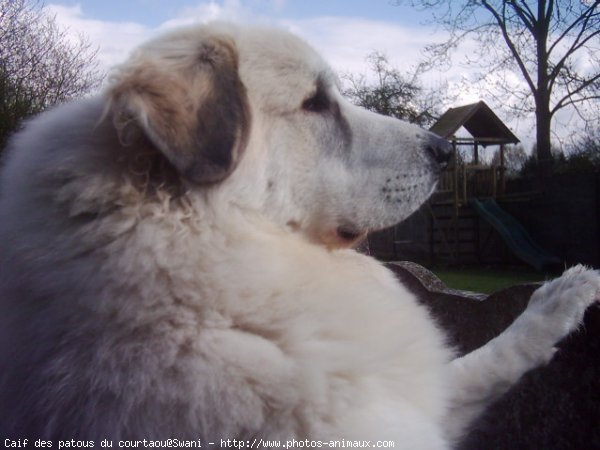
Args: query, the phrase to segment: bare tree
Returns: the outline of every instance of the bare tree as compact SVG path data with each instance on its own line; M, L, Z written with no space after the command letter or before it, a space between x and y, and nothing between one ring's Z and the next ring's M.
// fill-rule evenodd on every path
M542 0L534 1L498 0L465 0L457 1L435 0L409 0L413 6L430 9L433 13L435 22L442 25L451 34L447 41L429 47L430 57L429 62L448 61L449 54L469 36L474 37L479 46L468 62L483 69L481 78L493 79L494 88L503 102L513 99L512 107L521 113L535 113L536 123L537 158L542 168L549 167L551 159L551 126L557 112L565 108L574 108L582 120L589 124L598 119L597 111L600 92L600 1L582 0ZM505 75L512 72L517 74L525 82L514 83Z
M74 39L66 30L59 28L54 17L48 15L43 9L43 5L37 1L19 0L0 0L0 148L3 147L9 134L15 130L23 119L60 102L84 95L98 87L102 79L95 62L96 51L82 35Z
M569 151L569 157L577 157L581 159L586 159L592 162L595 167L600 167L600 126L581 137L571 144Z
M521 143L516 145L510 145L505 147L504 152L504 166L508 177L513 177L517 175L529 158L529 156ZM493 155L491 162L492 166L500 166L502 157L499 148Z
M348 74L342 76L348 86L343 92L353 103L377 113L408 121L422 126L429 125L440 115L438 109L441 102L439 98L439 91L425 91L418 82L418 73L408 74L403 74L397 69L391 67L387 57L379 52L375 51L368 55L366 59L372 76L368 77L363 74Z

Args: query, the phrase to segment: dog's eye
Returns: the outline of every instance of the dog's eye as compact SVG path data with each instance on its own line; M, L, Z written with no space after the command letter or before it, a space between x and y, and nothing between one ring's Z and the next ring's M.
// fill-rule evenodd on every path
M324 111L328 109L330 105L330 101L325 92L321 89L317 89L317 91L310 97L305 100L302 104L302 109L306 111L313 112L320 112Z

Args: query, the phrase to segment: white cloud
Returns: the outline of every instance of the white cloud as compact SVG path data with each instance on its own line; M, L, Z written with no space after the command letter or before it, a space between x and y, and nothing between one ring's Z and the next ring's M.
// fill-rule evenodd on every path
M123 61L131 50L153 35L155 31L135 22L112 22L95 20L86 16L80 5L76 5L71 7L62 5L48 4L44 9L50 14L56 17L57 23L74 34L83 34L99 49L97 57L101 69L106 70Z
M205 23L218 20L245 23L265 22L278 25L267 17L262 17L256 14L239 0L228 0L218 1L212 0L207 2L198 2L193 6L186 7L178 11L175 16L167 19L158 26L153 28L134 22L101 21L89 17L81 5L68 6L50 3L44 8L48 13L56 18L59 25L66 28L75 35L80 34L87 36L94 46L98 46L98 60L102 69L108 71L112 67L125 60L130 51L148 39L166 30L196 23ZM285 0L254 0L265 4L269 9L279 10L285 5Z
M321 52L337 71L364 72L366 68L364 59L366 55L374 50L381 51L389 56L392 63L399 67L408 69L417 63L421 49L435 38L427 29L405 28L395 24L360 19L328 17L300 20L279 20L255 13L239 0L225 0L221 2L213 1L202 3L183 9L174 17L164 21L159 27L151 28L132 22L113 22L96 20L88 17L80 5L72 6L49 4L46 8L51 14L55 15L59 23L75 33L84 33L94 44L99 46L99 61L105 69L125 59L130 50L145 40L163 30L195 23L204 23L215 20L228 20L243 23L255 23L268 24L284 28L302 37ZM280 9L285 0L261 0L270 4L272 9Z
M322 17L297 21L289 20L281 23L292 32L302 37L321 52L336 70L344 72L359 73L365 71L365 56L376 50L387 55L393 65L402 70L410 71L417 64L424 46L435 38L427 28L409 28L390 23L362 19L330 17Z
M445 39L441 31L434 33L427 27L407 27L395 23L355 18L331 17L318 17L298 20L290 19L276 19L277 14L260 13L255 11L280 11L286 0L213 0L180 10L176 15L153 28L135 22L121 22L101 21L88 17L80 5L71 7L49 4L46 8L56 16L58 22L74 33L83 33L99 48L98 59L102 69L106 70L123 61L131 50L144 41L164 30L194 23L204 23L214 20L229 20L242 23L260 23L284 28L302 37L317 49L330 63L334 69L341 73L365 74L368 70L364 58L375 49L387 55L391 65L401 70L411 71L422 57L421 53L425 45ZM481 98L482 91L477 84L463 82L472 78L472 72L458 63L445 70L426 74L421 81L426 88L447 84L449 90L458 96L453 106L475 102ZM533 118L520 119L510 118L501 109L499 104L490 98L484 98L488 103L525 143L528 149L531 145L531 135L533 127ZM562 115L564 125L556 123L556 131L563 136L567 129L572 129L573 118ZM462 55L472 53L476 43L472 42L460 48L455 57L456 61L460 60ZM506 105L508 98L503 100Z
M196 5L184 8L178 12L176 16L166 21L160 25L159 30L167 29L199 23L205 23L213 21L230 21L242 23L252 22L254 16L249 9L243 5L240 0L225 0L221 2L213 1L199 3Z

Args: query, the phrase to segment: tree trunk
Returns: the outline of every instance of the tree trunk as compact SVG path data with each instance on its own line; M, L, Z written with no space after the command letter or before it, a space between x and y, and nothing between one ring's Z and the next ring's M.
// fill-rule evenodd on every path
M552 117L549 108L548 101L540 101L536 108L536 133L537 155L538 164L540 175L544 176L549 175L552 167L553 158L551 151L551 121Z
M534 95L536 106L536 134L537 154L539 173L542 177L550 174L552 165L551 142L551 125L552 115L550 111L550 82L548 60L547 43L549 28L549 17L546 17L547 9L547 2L544 0L538 0L538 15L534 30L534 36L536 40L537 74L537 82L536 91Z

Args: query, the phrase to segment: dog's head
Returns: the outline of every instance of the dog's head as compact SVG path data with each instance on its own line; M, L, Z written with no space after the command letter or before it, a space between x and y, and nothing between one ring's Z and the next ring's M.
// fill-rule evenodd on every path
M192 192L196 190L225 192L231 202L257 212L291 231L302 233L314 241L331 247L348 246L369 230L390 226L404 219L419 207L433 191L440 169L451 157L448 144L434 135L415 126L360 109L341 97L336 75L308 45L286 32L271 29L241 28L219 24L179 30L157 39L140 48L116 73L107 94L113 120L125 145L141 131L165 157L185 181Z

